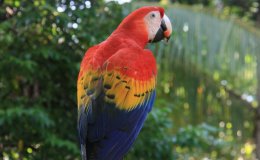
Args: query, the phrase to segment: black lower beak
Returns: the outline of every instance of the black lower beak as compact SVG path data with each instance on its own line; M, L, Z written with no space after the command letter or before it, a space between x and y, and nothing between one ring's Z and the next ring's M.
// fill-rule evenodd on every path
M150 42L153 43L163 40L161 39L164 39L164 33L161 27L160 27L155 36L155 38Z
M166 25L164 20L162 20L161 25L154 38L152 41L149 41L152 43L160 41L164 39L164 38L168 39L166 40L168 41L170 37L165 37L164 34L164 33L167 29Z

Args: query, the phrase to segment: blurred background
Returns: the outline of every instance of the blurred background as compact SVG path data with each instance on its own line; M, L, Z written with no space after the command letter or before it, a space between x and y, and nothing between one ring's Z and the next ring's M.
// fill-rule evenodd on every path
M168 44L162 42L148 46L155 54L158 66L157 98L154 107L133 147L127 156L125 160L165 160L216 160L249 160L260 159L260 30L260 0L155 0L151 1L123 0L12 0L0 0L0 159L7 160L80 160L80 154L76 126L77 117L76 92L76 82L81 58L89 47L106 39L128 13L141 6L148 5L158 5L164 7L173 24L174 33Z

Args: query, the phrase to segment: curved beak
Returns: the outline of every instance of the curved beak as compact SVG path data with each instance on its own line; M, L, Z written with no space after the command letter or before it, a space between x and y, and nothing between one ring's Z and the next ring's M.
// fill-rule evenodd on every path
M167 15L165 13L162 19L160 27L156 34L154 39L151 41L152 43L160 41L164 39L166 39L167 43L170 38L172 31L172 26L170 21Z

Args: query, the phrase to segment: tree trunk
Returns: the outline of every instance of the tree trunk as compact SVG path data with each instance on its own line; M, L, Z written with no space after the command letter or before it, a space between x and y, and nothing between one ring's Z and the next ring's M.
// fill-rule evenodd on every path
M257 74L256 72L257 76L257 92L256 99L257 97L258 106L255 112L255 119L254 126L255 124L254 133L255 143L256 147L255 151L257 159L260 160L260 56L258 53L257 58ZM257 47L259 47L258 45Z

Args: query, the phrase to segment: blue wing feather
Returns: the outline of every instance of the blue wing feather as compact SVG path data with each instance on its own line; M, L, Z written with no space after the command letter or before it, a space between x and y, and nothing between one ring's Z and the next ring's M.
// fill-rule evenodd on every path
M81 150L81 155L83 160L87 160L86 149L86 144L85 144L87 137L86 132L87 134L88 124L88 115L86 111L85 112L85 107L83 106L82 105L79 111L78 124L78 131Z
M122 159L127 152L129 150L140 131L142 127L147 115L150 111L153 105L155 97L155 90L150 95L150 96L146 98L145 102L138 106L134 109L130 111L121 110L116 108L115 104L111 103L107 103L103 101L104 95L100 95L97 99L93 100L92 107L91 105L92 112L88 112L88 116L92 117L92 121L87 120L84 114L79 117L79 133L85 133L86 137L79 135L84 138L80 140L85 142L88 159L98 159L102 160L104 159L109 160ZM87 122L87 128L85 125Z

